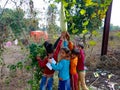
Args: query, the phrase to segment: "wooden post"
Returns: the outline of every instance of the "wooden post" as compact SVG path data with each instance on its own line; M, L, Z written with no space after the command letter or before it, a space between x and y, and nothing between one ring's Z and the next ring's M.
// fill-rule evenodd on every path
M106 16L104 26L103 37L102 41L102 45L101 56L106 55L107 54L108 44L109 33L110 25L111 12L112 6L112 1L111 3L106 14Z

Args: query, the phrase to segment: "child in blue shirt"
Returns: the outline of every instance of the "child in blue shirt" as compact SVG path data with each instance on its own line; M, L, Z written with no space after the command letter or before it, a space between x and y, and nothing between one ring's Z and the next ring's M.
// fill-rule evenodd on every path
M51 63L52 69L53 69L57 71L59 71L58 78L59 76L59 83L58 90L70 90L70 77L69 73L70 61L70 56L69 58L70 54L70 50L67 48L61 48L60 55L60 60L56 65L52 63L52 60L51 59L47 60Z

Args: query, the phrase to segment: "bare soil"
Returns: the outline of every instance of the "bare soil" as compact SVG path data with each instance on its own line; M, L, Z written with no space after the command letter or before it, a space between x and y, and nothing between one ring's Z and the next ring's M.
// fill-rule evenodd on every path
M108 54L104 56L100 57L100 54L92 55L92 56L87 58L86 63L86 65L88 68L86 75L86 81L88 86L93 86L97 88L92 90L97 90L98 88L102 90L120 90L120 48L115 49L111 48L108 49ZM94 74L98 73L97 74L97 75Z
M10 70L6 67L9 65L17 63L19 61L23 60L25 58L25 54L23 50L23 49L20 48L22 47L13 45L9 47L5 47L5 49L3 53L4 65L0 67L1 72L0 75L1 75L0 80L0 90L25 90L25 88L27 88L26 80L28 79L28 76L26 72L23 71L25 70L18 70L14 72L8 71Z
M109 49L108 54L107 56L100 57L100 53L98 51L101 51L99 50L97 51L97 49L93 52L91 56L86 58L86 65L88 69L86 75L86 82L89 87L95 87L94 89L92 88L91 90L98 90L98 87L101 90L120 90L120 49L118 48L116 49ZM27 83L27 79L28 81L29 77L26 71L22 70L18 70L15 72L10 72L7 67L9 64L13 64L24 59L25 57L25 53L23 49L22 50L20 46L16 46L14 45L10 47L6 47L6 48L3 54L3 57L5 65L2 67L0 65L0 71L1 69L2 68L0 82L0 90L30 90L30 86ZM97 76L93 75L96 73L99 75ZM111 78L109 78L109 75L111 75ZM56 84L54 88L58 86ZM57 78L56 76L55 78Z

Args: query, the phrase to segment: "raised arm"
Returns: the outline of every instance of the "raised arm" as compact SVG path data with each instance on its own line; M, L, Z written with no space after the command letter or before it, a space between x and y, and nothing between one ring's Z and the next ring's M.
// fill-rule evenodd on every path
M57 60L57 58L62 45L62 39L60 39L58 43L57 47L54 53L54 58L56 62Z
M60 36L55 42L54 44L54 48L55 50L60 40Z
M74 45L72 41L69 41L68 43L68 47L71 51L74 47Z

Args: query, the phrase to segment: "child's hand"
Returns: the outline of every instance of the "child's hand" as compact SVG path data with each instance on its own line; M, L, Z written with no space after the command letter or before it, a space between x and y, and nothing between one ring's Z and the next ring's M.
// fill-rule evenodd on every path
M48 59L48 62L51 63L52 63L52 59Z
M38 55L36 58L37 60L41 60L41 59Z
M61 38L64 39L66 34L66 32L64 30L61 34Z
M70 40L70 36L68 32L66 32L66 38L69 42Z

